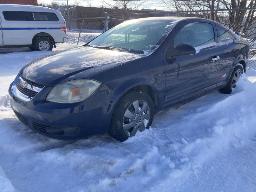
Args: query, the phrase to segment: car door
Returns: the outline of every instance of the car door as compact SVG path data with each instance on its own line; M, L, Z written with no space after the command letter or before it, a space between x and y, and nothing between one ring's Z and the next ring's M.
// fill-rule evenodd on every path
M207 22L188 22L180 26L173 38L171 47L174 49L179 45L186 44L184 45L189 45L195 48L196 52L194 55L185 55L175 56L171 61L167 61L165 74L166 76L166 102L169 103L176 102L191 97L195 93L205 88L206 88L212 84L211 79L211 71L215 64L213 61L216 56L216 44L215 39L214 28L212 24ZM172 78L169 78L168 74L168 70L173 64L177 64L179 67L179 71L175 83Z
M216 55L218 55L219 59L215 64L216 67L214 71L213 80L216 83L220 83L225 82L225 80L229 77L233 64L234 63L236 58L234 53L236 49L236 45L234 41L234 36L230 31L230 30L223 27L217 24L215 25L216 41L217 41L216 48Z

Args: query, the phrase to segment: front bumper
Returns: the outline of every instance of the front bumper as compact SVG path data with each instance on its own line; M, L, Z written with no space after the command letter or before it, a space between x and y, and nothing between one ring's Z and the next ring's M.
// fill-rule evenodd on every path
M109 129L111 117L111 114L108 110L108 92L102 88L84 102L73 104L61 104L44 101L40 96L41 93L30 101L23 101L19 98L14 95L11 88L12 84L9 91L11 98L11 106L19 120L32 129L42 134L53 138L62 139L76 139L86 137L93 135L106 133Z

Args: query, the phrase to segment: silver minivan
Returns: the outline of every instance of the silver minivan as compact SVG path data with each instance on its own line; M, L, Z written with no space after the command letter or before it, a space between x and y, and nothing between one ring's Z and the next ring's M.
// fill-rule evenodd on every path
M66 23L63 17L59 11L45 7L28 5L6 4L2 4L0 7L0 47L6 47L29 46L33 50L45 51L52 50L52 48L56 46L56 43L63 43L66 36Z

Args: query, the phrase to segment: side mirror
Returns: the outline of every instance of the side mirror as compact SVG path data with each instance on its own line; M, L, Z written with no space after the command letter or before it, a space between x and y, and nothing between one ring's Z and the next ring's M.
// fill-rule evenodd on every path
M196 53L196 52L195 48L190 45L186 44L181 44L177 46L173 49L168 50L167 54L167 58L169 59L175 56L190 55L195 55Z

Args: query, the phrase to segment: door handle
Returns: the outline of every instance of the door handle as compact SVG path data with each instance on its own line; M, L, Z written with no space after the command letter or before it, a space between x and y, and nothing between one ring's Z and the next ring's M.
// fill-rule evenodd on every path
M216 56L212 57L212 62L215 62L221 59L220 58L219 56Z

